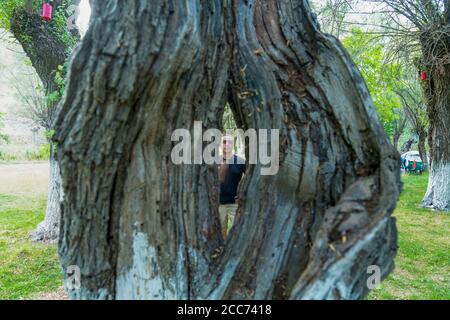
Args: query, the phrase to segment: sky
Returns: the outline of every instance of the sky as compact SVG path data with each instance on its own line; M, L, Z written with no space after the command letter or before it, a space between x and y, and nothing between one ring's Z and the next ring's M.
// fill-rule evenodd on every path
M365 1L359 1L353 8L355 12L347 15L346 20L350 22L367 22L376 18L374 15L360 14L356 12L370 12L378 8L376 3L369 0ZM80 14L77 23L83 37L88 28L91 11L89 3L89 0L81 0L79 6ZM327 2L327 0L310 0L310 2L314 4L317 9L322 8Z
M79 5L80 13L79 17L77 21L77 24L81 30L83 34L85 33L88 27L91 11L89 4L89 0L81 0Z
M81 0L79 6L80 11L80 15L77 21L77 23L80 29L82 34L84 34L88 28L91 11L89 3L89 0ZM369 2L365 2L357 4L358 10L356 11L369 11L374 9L374 4ZM310 2L314 3L319 9L326 4L326 0L310 0ZM352 15L351 20L360 20L362 17L359 15Z

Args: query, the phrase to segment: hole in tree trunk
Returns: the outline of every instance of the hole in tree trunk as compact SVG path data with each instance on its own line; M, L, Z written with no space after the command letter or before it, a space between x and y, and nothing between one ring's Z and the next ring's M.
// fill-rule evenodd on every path
M219 186L220 193L219 206L219 216L223 238L226 240L232 228L239 220L238 210L239 198L239 186L247 167L245 153L245 142L238 133L237 129L243 129L238 127L232 110L228 102L224 108L222 119L223 133L220 150L224 163L218 166ZM227 159L231 159L231 163L225 163Z
M231 5L215 1L199 1L195 7L170 6L161 1L139 2L140 9L117 2L112 14L106 2L94 2L92 26L71 64L72 71L65 100L58 115L54 139L57 143L64 189L60 252L63 267L78 265L82 272L81 291L69 293L75 298L156 299L263 299L359 298L368 292L365 282L367 264L379 265L384 276L392 269L396 243L395 224L390 218L399 190L398 160L383 134L362 79L340 45L320 32L306 2L235 2ZM238 129L279 130L279 170L276 175L262 174L265 164L250 161L252 153L245 152L250 165L238 187L240 219L230 232L225 251L218 232L217 164L177 163L170 158L175 145L171 137L176 129L182 130L179 137L203 145L198 129L220 128L225 102L228 98ZM127 19L108 19L111 14L136 19L138 28L131 27ZM130 48L136 48L133 56L144 58L129 59ZM108 46L114 43L114 56Z

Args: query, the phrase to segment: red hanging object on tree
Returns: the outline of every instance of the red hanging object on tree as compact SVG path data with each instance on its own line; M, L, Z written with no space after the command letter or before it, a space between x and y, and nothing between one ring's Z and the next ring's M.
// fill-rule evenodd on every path
M420 75L420 79L423 81L427 80L427 73L425 71L421 71Z
M48 3L44 3L42 9L42 16L41 14L42 19L43 19L47 21L51 21L52 19L52 6Z

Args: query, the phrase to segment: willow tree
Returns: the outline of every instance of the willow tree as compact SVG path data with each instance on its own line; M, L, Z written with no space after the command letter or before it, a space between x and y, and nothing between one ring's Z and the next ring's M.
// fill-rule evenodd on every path
M70 298L99 299L229 299L234 298L255 299L361 298L368 293L368 271L378 267L382 279L392 270L396 247L396 225L391 215L399 194L399 156L384 134L367 89L356 67L338 41L321 33L307 1L242 1L220 0L91 1L91 25L71 62L66 94L57 122L55 137L65 196L63 201L59 253L63 269L76 264L81 270L81 288L69 290ZM195 121L202 121L203 129L220 128L225 103L230 105L239 128L280 129L280 168L277 175L260 175L261 164L250 165L239 188L239 219L224 242L221 235L218 214L218 181L216 165L176 165L171 162L172 132L180 127L193 131Z
M22 0L0 0L0 26L10 31L22 47L25 53L30 60L43 85L44 93L46 97L46 111L39 114L40 122L49 134L54 130L54 124L57 111L64 85L63 77L65 64L74 47L80 39L76 26L72 27L66 22L76 13L69 11L69 6L78 4L80 0L53 0L53 20L48 22L42 19L40 9L42 1ZM47 206L44 221L31 233L32 240L57 241L59 232L60 214L60 203L62 188L58 164L54 155L54 146L49 139L50 147L50 174Z
M424 205L439 210L450 211L450 7L448 0L443 2L435 0L437 2L424 6L433 18L425 25L420 34L420 40L422 56L418 67L429 74L423 85L423 90L429 118L429 127L428 138L430 150L430 176L427 191L422 203Z
M417 74L425 72L427 77L421 81L423 99L427 108L427 115L429 119L428 139L430 162L430 171L428 187L427 191L422 202L423 206L430 207L437 210L450 211L450 71L450 6L448 0L362 0L366 2L374 2L384 4L374 11L381 13L388 19L381 29L383 35L391 38L392 58L400 58L416 68Z

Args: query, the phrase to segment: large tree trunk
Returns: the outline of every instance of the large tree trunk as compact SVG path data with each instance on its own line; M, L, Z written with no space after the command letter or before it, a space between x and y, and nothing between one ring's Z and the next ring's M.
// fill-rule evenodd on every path
M396 226L391 214L399 194L399 157L383 132L367 89L356 67L338 41L320 32L306 1L233 1L229 0L123 1L93 1L91 26L72 60L66 98L57 121L56 137L64 191L59 252L63 268L77 264L81 270L81 289L68 291L71 298L104 299L138 298L149 299L305 299L312 298L349 299L365 297L367 291L368 266L377 265L383 278L392 270L396 247ZM203 128L221 128L221 116L226 102L230 103L238 124L243 128L280 129L280 170L275 176L261 176L261 164L250 165L239 189L239 220L223 243L218 215L218 181L216 165L176 165L171 162L171 134L175 129L186 128L193 133L194 121L203 121Z
M19 41L41 80L47 95L59 89L58 85L55 81L55 73L66 61L68 53L70 50L69 44L64 42L55 32L52 24L42 20L39 13L32 10L32 1L27 1L25 8L17 8L11 20L11 31L16 39ZM53 242L57 241L59 232L60 210L60 196L62 192L61 179L58 165L52 152L51 151L49 183L46 212L44 221L30 234L31 238L36 241L41 241L41 240ZM53 104L48 106L47 118L44 122L50 125L44 129L49 131L54 129L53 125L59 104L58 102L53 102ZM58 9L65 10L70 4L78 4L80 0L65 1L57 0L53 2L55 12ZM69 31L74 37L74 39L79 39L78 31L74 29ZM51 144L51 149L55 148Z
M35 241L57 242L59 234L60 224L60 216L61 208L60 203L62 199L62 187L60 171L58 163L55 158L52 150L50 153L50 173L48 191L48 198L45 218L31 234L31 238Z
M436 43L431 42L434 38L425 34L422 43L424 60L428 63L428 69L429 77L423 85L424 93L426 100L430 125L428 134L430 154L430 171L428 187L422 205L437 210L450 211L450 58L450 33L442 32L441 39ZM450 23L449 21L446 28L450 28Z

